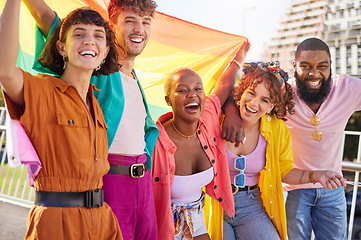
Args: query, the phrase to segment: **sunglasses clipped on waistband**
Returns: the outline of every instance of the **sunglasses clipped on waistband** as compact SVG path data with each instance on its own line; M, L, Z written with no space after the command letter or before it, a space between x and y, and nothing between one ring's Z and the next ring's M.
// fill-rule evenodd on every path
M245 176L246 178L244 171L246 167L246 158L244 155L240 155L242 156L235 158L234 163L234 168L240 171L240 174L236 175L234 178L234 185L242 188L245 187Z

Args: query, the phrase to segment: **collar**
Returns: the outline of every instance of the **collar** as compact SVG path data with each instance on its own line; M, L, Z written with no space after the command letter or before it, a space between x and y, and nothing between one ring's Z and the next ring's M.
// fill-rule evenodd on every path
M159 130L159 133L158 140L161 144L165 150L165 151L175 153L175 152L177 148L173 141L170 139L165 129L162 124L163 123L170 120L173 116L173 112L167 112L159 117L156 124Z

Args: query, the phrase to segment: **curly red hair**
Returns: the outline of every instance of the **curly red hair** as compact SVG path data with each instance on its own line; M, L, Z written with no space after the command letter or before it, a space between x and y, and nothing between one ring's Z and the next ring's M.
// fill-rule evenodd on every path
M235 91L234 98L235 102L238 102L241 98L246 89L250 88L255 89L257 85L265 80L266 86L270 93L270 100L274 107L270 113L271 116L274 115L278 118L285 121L286 119L284 118L287 113L294 114L294 94L291 87L288 83L285 83L285 91L282 93L280 81L276 78L274 74L269 71L266 71L255 67L255 70L251 72L242 75L240 82Z

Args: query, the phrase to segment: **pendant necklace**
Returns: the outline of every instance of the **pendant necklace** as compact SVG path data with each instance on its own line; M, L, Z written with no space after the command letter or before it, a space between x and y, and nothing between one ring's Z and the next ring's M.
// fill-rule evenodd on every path
M193 134L189 136L182 134L176 127L173 120L171 120L171 123L176 132L181 136L188 139L192 138L196 136L196 132Z

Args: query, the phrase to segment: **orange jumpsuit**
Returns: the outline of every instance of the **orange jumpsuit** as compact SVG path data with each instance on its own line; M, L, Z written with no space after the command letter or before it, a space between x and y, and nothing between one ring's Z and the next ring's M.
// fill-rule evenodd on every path
M94 86L90 85L91 107L94 113L94 120L86 105L82 100L76 89L58 78L46 75L33 76L28 73L24 72L24 90L25 108L21 108L5 96L9 113L12 118L20 121L36 150L42 164L42 168L34 181L35 190L59 192L81 192L103 188L102 177L109 171L109 165L107 159L107 145L106 126L100 106L92 93ZM25 239L62 239L66 240L93 239L122 239L118 221L108 205L105 202L103 206L90 209L83 207L46 207L34 205L31 210L28 217L28 227Z

